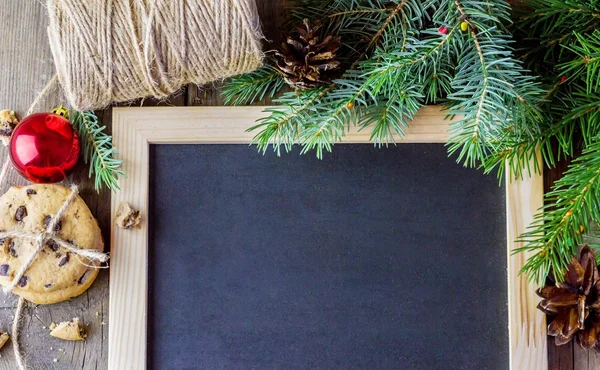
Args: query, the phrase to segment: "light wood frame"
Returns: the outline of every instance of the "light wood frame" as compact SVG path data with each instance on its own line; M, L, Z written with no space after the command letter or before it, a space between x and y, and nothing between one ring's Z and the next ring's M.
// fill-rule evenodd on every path
M113 217L120 202L126 201L146 216L149 210L149 144L248 144L254 134L245 132L257 119L264 116L263 107L154 107L149 108L114 108L113 113L113 130L114 144L120 151L128 177L119 180L121 190L112 194L111 210ZM146 368L147 324L147 285L148 243L146 222L142 222L141 229L125 230L111 226L111 244L109 346L108 369L113 370L134 370ZM507 219L507 250L508 266L510 361L512 370L544 370L548 368L547 362L546 327L544 315L536 309L538 299L535 294L535 287L518 274L528 255L511 253L518 245L514 242L532 221L534 213L543 205L543 182L540 174L526 179L506 181ZM447 142L449 122L438 107L425 107L419 113L401 142L418 143L442 143ZM369 143L369 133L365 130L361 132L353 131L346 135L343 143Z

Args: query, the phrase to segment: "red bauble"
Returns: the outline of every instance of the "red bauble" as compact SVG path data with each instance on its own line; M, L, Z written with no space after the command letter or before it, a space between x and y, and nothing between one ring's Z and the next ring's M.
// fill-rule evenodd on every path
M37 113L27 117L15 128L10 141L10 155L13 165L24 177L33 182L40 183L52 183L64 180L68 171L72 169L78 161L80 150L79 137L68 120L61 116L50 113Z

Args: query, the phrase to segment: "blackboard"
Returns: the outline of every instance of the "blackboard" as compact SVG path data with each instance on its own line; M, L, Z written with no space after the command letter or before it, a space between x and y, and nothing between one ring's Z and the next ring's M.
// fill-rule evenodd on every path
M404 144L387 148L351 144L338 146L321 161L310 155L287 154L281 157L258 154L256 148L245 145L150 145L148 292L148 369L508 369L508 339L505 190L495 177L458 166L442 144Z

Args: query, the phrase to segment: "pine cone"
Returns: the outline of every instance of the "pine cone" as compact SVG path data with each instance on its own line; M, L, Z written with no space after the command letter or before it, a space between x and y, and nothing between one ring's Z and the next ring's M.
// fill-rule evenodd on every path
M537 291L538 295L544 299L539 303L538 308L547 314L555 317L548 326L548 335L554 336L556 345L562 345L568 343L577 333L579 345L587 349L593 348L600 353L600 279L595 257L591 248L585 246L581 252L579 260L573 258L565 275L564 282L548 285Z
M275 54L276 58L276 66L283 75L286 82L291 86L297 89L306 89L316 87L322 84L330 84L333 78L339 76L340 62L336 60L337 56L336 52L341 46L341 38L338 36L328 35L321 40L319 31L322 26L320 22L315 22L313 26L308 19L305 19L302 26L296 27L298 34L298 38L288 37L287 42L283 43L280 50Z

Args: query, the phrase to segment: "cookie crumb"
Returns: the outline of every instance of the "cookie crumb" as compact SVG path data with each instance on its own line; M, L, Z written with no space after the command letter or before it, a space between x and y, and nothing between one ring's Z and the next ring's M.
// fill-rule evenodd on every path
M0 349L2 348L9 339L10 338L8 334L9 333L4 332L0 332Z
M15 127L19 122L14 111L8 109L0 110L0 141L4 144L2 145L8 146L9 142L10 142L10 138Z
M61 339L71 341L75 341L82 340L86 338L85 330L79 323L79 318L74 318L70 321L62 322L55 327L50 333L51 336Z
M53 360L54 363L57 363L58 361L57 357L56 359L55 357Z
M50 330L54 330L57 326L57 324L53 322L52 322L49 328Z
M115 220L115 224L121 228L126 229L131 229L136 227L140 224L141 220L141 213L131 208L129 204L125 202L121 202L118 208Z

